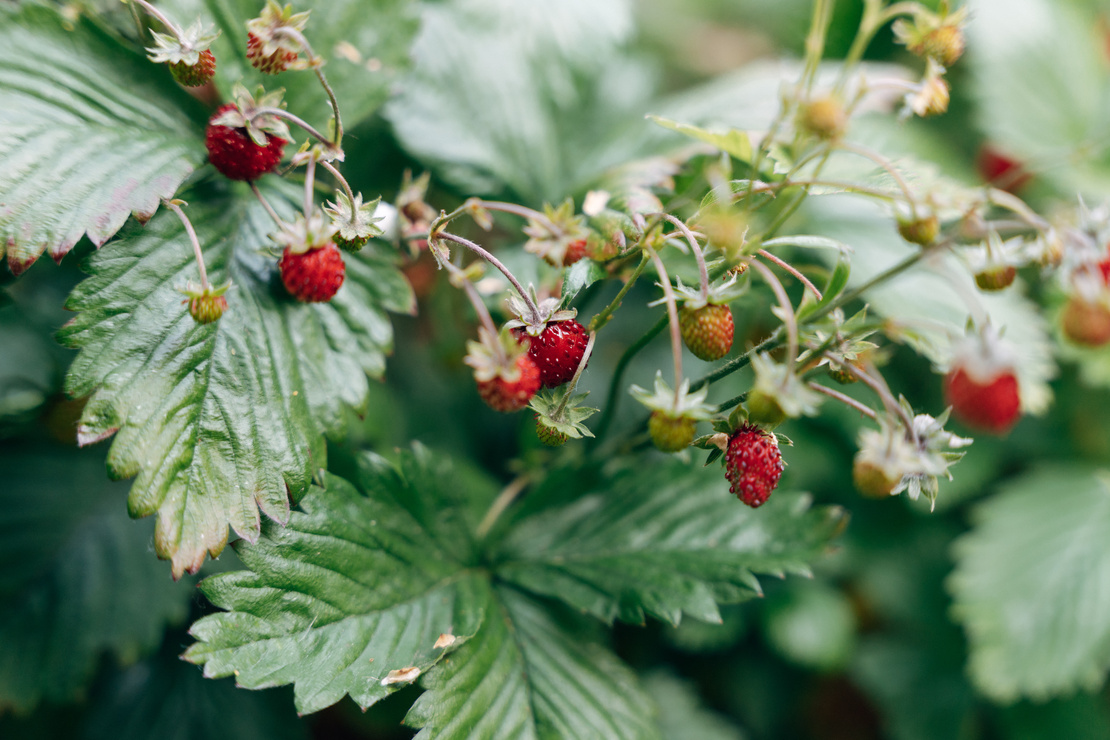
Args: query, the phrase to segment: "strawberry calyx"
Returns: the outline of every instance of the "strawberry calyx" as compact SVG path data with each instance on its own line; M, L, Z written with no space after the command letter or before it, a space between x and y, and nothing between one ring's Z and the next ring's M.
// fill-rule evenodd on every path
M212 26L204 27L199 19L194 24L176 34L168 34L152 31L152 35L155 41L155 46L146 48L150 61L157 63L180 64L194 68L201 60L201 54L209 50L211 45L220 35L219 29L212 33Z
M553 266L568 266L585 255L590 232L585 225L585 218L575 213L573 200L569 198L556 208L544 203L542 217L531 216L523 230L529 238L524 247L525 251L537 255Z
M505 324L506 328L518 330L520 336L538 337L543 333L549 324L562 322L574 319L577 314L577 309L560 309L561 299L552 297L540 300L533 286L529 286L531 294L531 305L516 293L510 295L507 306L513 318ZM536 310L533 314L532 305Z
M255 144L262 147L267 146L270 141L267 135L291 142L292 136L286 123L279 116L267 111L283 109L285 105L282 99L285 90L280 89L267 93L260 85L253 95L241 83L237 83L233 89L234 106L226 106L209 121L210 125L227 127L237 129L243 129Z
M551 389L535 394L528 404L536 413L537 431L542 441L551 446L557 446L553 441L560 438L559 445L571 438L575 439L594 436L592 432L582 423L600 410L594 408L581 406L589 392L570 395L556 392Z
M206 285L202 287L190 281L179 291L187 297L183 303L188 304L189 312L196 322L203 325L217 321L227 309L227 300L225 296L232 284L230 280L219 286Z
M951 13L946 8L937 13L919 5L915 7L914 20L899 19L892 27L896 40L904 45L912 54L932 60L945 67L950 67L962 56L965 46L965 41L963 29L968 19L968 10L965 6Z
M270 235L271 239L293 254L302 254L334 242L334 238L337 228L332 220L325 217L322 211L316 208L306 220L304 214L297 214L292 224L287 224L279 231Z
M697 421L711 421L717 414L716 406L706 402L709 387L703 387L691 393L689 379L683 379L677 390L671 388L662 377L662 373L657 371L652 392L635 384L630 387L630 394L640 403L653 412L648 422L649 432L656 447L665 452L677 452L689 446L694 440Z
M335 202L329 201L324 208L332 220L332 224L335 228L335 243L346 251L356 251L362 248L370 238L381 236L384 232L377 224L383 220L385 216L374 216L381 201L380 197L364 204L361 193L355 193L353 203L344 191L337 191Z
M264 72L273 74L287 69L303 69L308 67L310 63L299 59L299 54L305 49L300 36L306 26L310 12L293 13L291 3L283 7L273 0L268 0L259 16L248 21L246 25L249 35L248 56L253 66ZM285 33L286 28L295 33Z

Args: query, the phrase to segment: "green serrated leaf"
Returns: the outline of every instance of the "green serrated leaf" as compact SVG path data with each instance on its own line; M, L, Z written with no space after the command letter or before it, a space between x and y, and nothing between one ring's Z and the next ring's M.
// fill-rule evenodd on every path
M564 271L561 305L568 308L579 292L596 282L607 278L607 272L601 265L591 259L582 259Z
M85 233L98 247L119 230L131 213L144 220L155 212L162 197L171 197L185 177L205 160L203 109L168 76L150 75L150 64L142 53L127 49L86 19L69 22L53 9L29 4L22 7L0 7L0 204L0 257L6 256L10 269L19 275L45 251L60 261Z
M202 582L202 590L213 603L228 611L195 622L190 633L199 640L185 652L185 659L203 665L206 677L234 675L239 685L253 689L293 683L297 709L301 714L320 710L349 695L364 709L410 682L476 631L482 619L487 587L481 575L465 570L472 562L473 546L451 487L442 485L447 472L419 447L396 467L373 455L364 457L359 483L363 493L335 475L326 477L327 491L316 489L303 500L286 528L268 525L258 543L237 548L248 570L217 575ZM390 672L410 670L405 680L394 680ZM440 635L453 635L454 640L440 641Z
M118 504L119 486L103 479L102 456L94 452L61 451L49 453L8 445L0 455L5 475L0 494L0 592L0 644L4 645L0 662L0 708L26 712L43 700L61 704L76 698L92 678L100 657L106 653L123 662L131 662L160 643L165 625L185 619L192 594L190 584L172 582L162 567L147 555L151 528L131 522Z
M609 651L563 625L542 605L510 588L489 589L482 629L447 660L440 663L421 681L427 692L416 701L404 722L424 729L416 736L421 740L448 740L459 738L554 740L561 737L582 740L646 740L660 737L655 727L651 702L637 683L633 674Z
M839 256L832 274L822 292L822 300L804 304L797 312L797 318L801 321L821 308L830 304L837 299L848 283L851 270L851 260L846 253L842 251ZM806 293L804 297L808 298L810 294Z
M66 389L73 396L91 395L78 427L78 440L85 445L118 433L109 456L109 471L116 477L137 476L128 503L133 516L159 515L154 547L160 557L171 559L174 575L198 569L207 553L218 554L226 543L228 525L252 542L259 535L259 509L277 522L288 519L289 497L299 498L326 460L321 432L342 434L345 407L360 409L367 396L367 375L381 375L392 336L387 310L404 311L412 308L412 293L383 245L370 245L357 256L346 256L346 281L331 303L307 305L294 302L281 287L267 234L274 230L268 216L254 200L198 191L186 210L196 228L213 284L232 281L226 314L216 323L198 326L181 304L180 287L198 276L192 250L179 219L167 211L92 257L86 268L91 276L74 290L66 307L79 313L57 335L64 344L82 349L70 369ZM293 209L276 186L264 187L272 201L287 214Z
M1039 700L1083 689L1094 691L1105 679L1110 660L1110 592L1104 586L1110 579L1110 473L1055 466L1024 475L974 510L975 528L954 545L958 564L948 583L955 600L952 613L966 628L970 645L969 672L978 689L997 701L1010 702L1024 696Z
M759 594L753 573L808 573L808 564L821 555L844 522L844 512L835 508L810 509L808 498L779 491L758 511L747 508L731 496L720 472L673 463L649 466L621 477L582 497L514 521L497 555L499 577L540 594L557 597L606 621L643 622L645 612L676 625L684 612L704 621L720 622L717 604L736 602ZM540 490L532 495L559 501L557 492Z
M751 161L752 155L752 148L750 139L747 133L736 129L732 129L724 133L715 133L700 127L678 122L656 115L649 115L646 117L664 128L677 132L691 138L711 145L739 160L745 162Z

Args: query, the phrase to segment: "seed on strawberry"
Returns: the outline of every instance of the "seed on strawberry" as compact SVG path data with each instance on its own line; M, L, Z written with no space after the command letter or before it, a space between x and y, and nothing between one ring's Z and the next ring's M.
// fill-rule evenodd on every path
M728 305L710 305L694 309L684 306L680 313L680 327L682 337L686 345L695 356L702 360L713 361L723 357L731 350L734 334L734 321Z
M975 378L963 367L958 366L949 373L945 381L946 400L953 410L953 414L969 427L985 432L998 435L1006 433L1018 420L1021 410L1018 380L1011 370L1003 370L990 377Z
M1062 315L1062 326L1064 335L1072 342L1087 347L1100 347L1110 342L1110 307L1101 301L1089 302L1078 295L1074 295L1069 298Z
M654 410L650 416L648 422L649 433L656 448L664 452L678 452L688 447L693 441L696 430L696 420L684 415L676 416L661 410Z
M536 415L536 433L541 442L547 446L556 447L560 446L566 443L569 438L567 434L545 423L540 415Z
M543 387L556 387L567 382L573 377L584 354L588 343L588 336L584 327L573 318L562 321L549 322L539 336L529 337L522 328L517 328L512 331L520 342L530 339L529 355L539 368Z
M725 474L731 485L729 490L747 505L756 508L766 502L778 483L785 466L782 460L777 441L773 435L752 424L744 424L731 435L725 455Z
M345 278L345 265L341 254L334 243L328 242L323 245L301 253L294 252L290 247L286 247L279 262L282 281L289 293L297 300L303 302L327 302L338 292Z
M503 371L489 380L477 382L479 395L492 409L504 413L512 412L525 407L540 387L540 370L532 359L525 353L516 358L511 370Z
M200 51L197 63L192 65L181 62L169 63L169 68L174 79L180 84L187 87L200 87L213 79L216 67L216 60L214 54L209 50Z
M235 104L227 104L218 109L210 120L206 133L206 145L210 162L229 179L251 181L272 170L280 162L287 141L269 133L265 134L267 143L264 147L254 142L247 133L246 128L237 128L216 124L212 122L224 113L237 108Z

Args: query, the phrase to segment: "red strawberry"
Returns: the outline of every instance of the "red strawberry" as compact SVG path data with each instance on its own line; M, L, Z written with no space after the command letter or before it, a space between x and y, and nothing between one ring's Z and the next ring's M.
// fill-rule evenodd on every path
M563 267L569 267L580 260L588 254L588 242L586 238L582 238L569 243L564 254L562 264Z
M983 146L979 152L976 163L980 176L990 184L1001 189L1013 192L1017 192L1027 185L1032 178L1031 174L1025 170L1021 163L988 144Z
M991 377L975 378L963 366L957 366L946 376L945 391L947 401L952 407L954 415L969 427L985 432L998 435L1006 433L1018 420L1021 410L1018 382L1012 370L1001 370Z
M487 381L479 381L477 385L480 396L494 410L505 413L513 412L527 406L531 398L540 388L540 370L528 354L518 356L513 366L514 372L510 372L507 378L504 374L500 374Z
M297 52L279 48L268 56L263 53L264 43L255 33L248 33L247 57L252 66L266 74L276 74L289 68L298 58Z
M206 134L206 145L211 163L223 174L230 179L250 181L258 179L261 175L271 171L281 160L286 141L269 133L266 134L267 145L261 146L255 143L248 135L245 128L235 128L211 123L224 112L238 108L233 104L227 104L218 109L210 120Z
M215 55L208 49L199 52L199 58L196 64L190 65L183 62L172 63L168 65L172 75L177 82L186 87L199 87L212 80L214 76L216 65Z
M541 380L544 387L556 387L567 382L573 377L588 345L588 336L584 327L572 318L564 321L549 322L539 336L529 337L522 328L513 329L514 334L521 343L528 337L531 342L528 353L539 368Z
M328 242L323 245L299 254L286 247L279 262L282 282L293 297L302 302L325 302L330 300L337 292L343 283L345 275L345 265L340 252L334 243Z
M757 508L767 501L771 493L777 486L785 466L775 436L752 424L744 424L731 435L725 455L725 474L730 484L730 491L751 508Z
M654 410L649 418L648 429L653 442L657 449L664 452L678 452L688 447L693 441L696 431L696 419L683 415L676 416L660 410Z
M693 309L685 306L680 313L680 325L682 337L686 345L695 356L702 360L713 361L721 358L727 354L731 348L734 335L734 321L728 305L711 305Z

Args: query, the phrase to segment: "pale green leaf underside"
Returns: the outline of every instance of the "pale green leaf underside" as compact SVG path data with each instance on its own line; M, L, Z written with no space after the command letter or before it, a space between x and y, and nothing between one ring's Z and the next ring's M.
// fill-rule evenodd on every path
M665 128L710 145L742 161L750 161L752 157L752 148L750 138L746 132L734 129L721 133L684 123L676 122L658 115L648 115L649 120Z
M172 196L184 178L205 160L202 108L167 77L151 76L148 62L84 20L69 25L52 9L28 5L22 9L0 9L0 257L5 255L12 272L21 273L46 250L59 261L85 233L98 247L119 230L132 212L142 219L154 213L162 197Z
M252 689L294 683L298 712L315 712L349 695L361 706L368 707L403 684L381 685L390 671L414 667L424 671L442 657L448 647L433 647L442 633L464 640L478 630L487 589L481 576L464 571L464 563L454 559L458 549L449 530L443 529L443 515L453 510L449 492L429 483L427 476L443 473L419 447L415 455L405 455L399 470L370 455L363 467L364 496L343 479L328 475L326 491L317 490L305 498L285 528L268 525L258 544L241 546L238 551L248 570L219 575L204 581L203 590L212 602L228 611L200 619L190 631L198 640L184 657L204 666L207 677L235 675L238 684Z
M1022 477L975 510L976 527L956 543L957 566L948 584L956 602L952 612L967 630L970 647L969 671L979 689L996 700L1010 702L1024 696L1039 700L1084 689L1093 691L1103 683L1110 664L1110 474L1053 466Z
M424 729L416 736L421 740L563 740L645 740L658 737L651 700L638 685L633 674L609 651L561 625L545 607L510 588L501 587L489 590L485 619L478 633L421 680L426 691L411 708L405 723Z
M731 495L719 467L691 468L688 464L671 462L619 478L611 487L515 522L501 547L499 575L512 583L544 595L555 596L606 621L643 622L644 612L677 625L683 612L705 621L720 622L717 603L739 601L761 593L755 574L808 573L808 565L821 555L842 525L844 513L836 508L809 509L809 497L779 491L758 511L746 507Z
M288 519L289 498L304 494L313 475L326 464L322 432L341 432L344 406L359 408L365 403L368 375L381 375L392 335L386 310L411 310L411 293L381 244L371 244L357 256L348 256L346 281L331 303L307 305L294 302L281 288L267 235L274 227L256 202L218 192L198 192L187 211L198 233L212 282L232 281L227 312L216 324L197 325L182 304L181 286L199 279L191 247L178 220L169 210L93 255L87 268L92 276L76 288L66 306L79 314L58 333L62 343L81 349L67 377L67 391L75 396L91 395L78 426L79 441L85 445L118 433L109 455L109 470L117 477L137 476L128 501L132 516L158 515L155 544L158 555L171 560L175 575L198 569L207 553L218 554L226 542L228 526L251 541L259 531L259 509L278 522ZM271 188L269 197L288 214L290 206Z
M5 477L0 491L0 604L0 713L7 707L26 712L43 700L60 703L73 700L91 679L103 653L125 663L158 646L167 623L184 620L192 593L191 584L173 582L158 563L148 556L150 528L131 522L118 504L119 485L103 479L102 456L93 451L27 455L10 445L0 458Z

